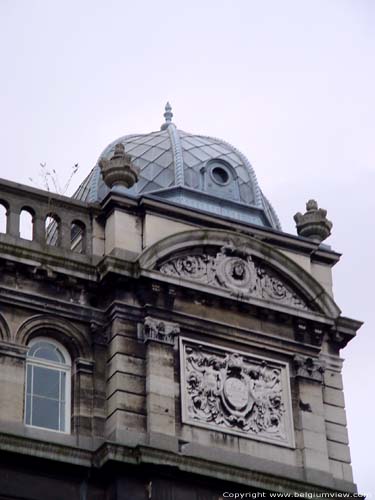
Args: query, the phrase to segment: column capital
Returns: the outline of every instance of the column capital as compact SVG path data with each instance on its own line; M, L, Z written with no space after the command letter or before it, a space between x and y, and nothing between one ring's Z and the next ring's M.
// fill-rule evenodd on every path
M175 342L175 337L179 335L180 331L180 328L178 324L155 318L148 316L144 319L143 330L143 339L145 343L149 341L154 341L162 343L171 345L173 346Z

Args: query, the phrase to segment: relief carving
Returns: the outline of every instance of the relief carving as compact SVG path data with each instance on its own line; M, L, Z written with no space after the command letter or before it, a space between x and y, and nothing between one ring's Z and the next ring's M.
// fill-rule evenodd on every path
M296 355L294 358L294 364L296 375L296 377L303 378L322 383L323 379L323 375L325 370L324 362L310 357L300 356L302 355Z
M303 310L309 309L304 300L295 293L277 276L259 262L255 262L247 248L235 248L231 243L221 248L215 256L205 253L183 256L174 258L161 265L159 269L161 273L171 276L190 279L205 284L228 289L231 295L237 298L247 300L252 297L267 300Z
M288 445L293 441L291 428L290 401L287 373L285 365L235 352L226 352L220 349L184 342L182 349L182 370L183 418L185 422L211 428L218 431L234 433L246 437Z
M154 318L148 316L145 319L143 331L143 337L145 342L152 340L163 343L167 344L174 345L175 337L179 335L180 329L178 324L165 321Z

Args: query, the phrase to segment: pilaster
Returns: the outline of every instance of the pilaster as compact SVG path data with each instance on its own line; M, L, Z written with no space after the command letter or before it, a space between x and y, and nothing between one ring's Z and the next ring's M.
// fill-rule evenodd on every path
M309 357L297 355L294 359L295 376L298 384L299 404L299 419L298 426L300 434L300 444L305 468L318 470L326 472L330 471L328 451L325 429L325 423L322 388L324 369L324 364L319 360Z
M146 396L147 418L147 432L153 433L165 434L175 436L176 432L175 397L174 370L174 348L176 336L179 334L179 327L177 324L159 320L151 317L146 317L144 325L144 340L146 344Z

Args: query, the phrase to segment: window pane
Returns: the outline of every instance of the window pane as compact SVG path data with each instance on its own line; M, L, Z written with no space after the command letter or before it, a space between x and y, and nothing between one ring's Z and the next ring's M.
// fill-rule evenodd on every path
M25 413L25 420L26 424L31 424L31 396L29 395L26 396Z
M64 358L56 346L50 343L41 341L42 342L38 342L31 347L29 351L28 356L55 362L64 363Z
M66 373L64 372L60 372L60 400L63 402L65 402L65 395L66 389L65 391L66 383Z
M51 398L58 400L60 396L60 371L49 368L34 366L33 369L33 394L36 395Z
M32 367L31 365L27 365L27 372L26 376L27 384L27 389L26 387L27 394L29 394L31 393L32 379Z
M65 402L61 402L60 405L60 426L59 430L64 432L66 430L65 413Z
M34 396L32 402L32 425L51 429L55 430L59 430L59 403L57 400L53 400L37 396Z

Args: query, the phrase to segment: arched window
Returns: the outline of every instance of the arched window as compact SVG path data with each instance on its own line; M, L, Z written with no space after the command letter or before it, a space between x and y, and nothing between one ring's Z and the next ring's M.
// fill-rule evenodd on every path
M4 203L6 202L0 201L0 233L4 233L4 235L7 231L7 223L8 205Z
M70 433L70 407L71 373L71 360L67 351L59 344L49 338L38 338L31 341L27 357L26 367L25 424L30 426Z
M45 219L45 233L46 243L51 246L60 246L60 233L61 229L60 218L56 214L50 213Z
M85 253L85 246L86 242L85 241L86 237L85 232L85 225L80 221L76 220L71 223L71 250L77 253Z
M20 213L20 237L24 239L32 241L33 237L33 224L34 214L31 209L25 208L23 208Z

